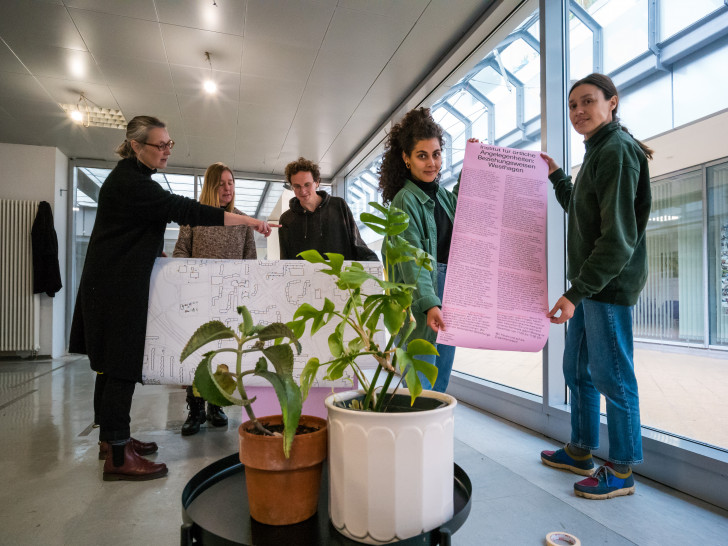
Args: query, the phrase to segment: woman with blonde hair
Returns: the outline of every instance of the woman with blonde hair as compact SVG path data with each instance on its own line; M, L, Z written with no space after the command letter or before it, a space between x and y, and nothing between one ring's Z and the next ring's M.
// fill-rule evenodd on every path
M216 226L200 226L194 227L182 225L180 229L178 239L173 252L174 258L242 259L257 259L253 228L244 225L228 228ZM235 194L235 180L232 170L225 164L218 162L208 166L205 174L203 187L199 199L200 203L221 209L232 214L246 216L234 206ZM196 434L200 430L200 425L208 421L215 427L227 426L228 418L219 406L209 403L205 412L205 400L194 395L192 386L187 386L187 401L189 412L181 431L184 436Z

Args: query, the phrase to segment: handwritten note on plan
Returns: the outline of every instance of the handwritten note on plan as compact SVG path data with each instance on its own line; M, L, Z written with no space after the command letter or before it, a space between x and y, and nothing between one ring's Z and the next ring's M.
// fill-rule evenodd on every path
M462 347L535 352L543 349L549 330L546 259L547 166L537 152L497 147L468 141L463 165L442 307L447 331L438 333L437 342Z

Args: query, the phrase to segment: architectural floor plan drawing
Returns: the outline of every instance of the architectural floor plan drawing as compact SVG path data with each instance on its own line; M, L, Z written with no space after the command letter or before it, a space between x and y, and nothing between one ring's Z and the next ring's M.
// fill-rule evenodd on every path
M305 302L320 309L327 297L339 306L348 296L337 288L330 276L316 273L323 265L296 260L275 261L241 260L220 260L185 258L158 258L151 276L146 338L143 369L143 383L191 385L202 351L198 351L181 363L179 357L182 349L196 329L209 320L219 320L235 330L240 322L237 306L246 305L256 323L286 322L291 320L296 309ZM301 354L295 356L295 376L299 375L309 358L316 356L323 362L331 358L327 340L334 327L317 334L315 340L306 335L300 340L303 347ZM314 385L322 387L351 387L351 376L332 382L322 380L323 372ZM364 262L364 267L373 275L382 278L382 265L377 262ZM380 288L373 280L364 285L363 293L375 293ZM251 386L270 386L263 380L253 377L245 383ZM363 368L376 367L374 358L359 362ZM252 368L260 355L256 352L244 365ZM220 355L213 363L224 363L234 370L234 359L226 363ZM222 340L219 346L234 346L229 340Z

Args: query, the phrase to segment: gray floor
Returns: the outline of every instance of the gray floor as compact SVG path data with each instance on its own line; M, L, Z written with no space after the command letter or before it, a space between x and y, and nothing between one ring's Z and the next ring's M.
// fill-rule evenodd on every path
M110 545L153 544L157 546L178 544L181 519L181 493L188 480L203 467L237 450L237 438L233 431L241 419L234 415L228 429L204 429L196 436L183 438L179 432L186 413L183 389L159 386L137 387L132 414L132 433L139 439L156 441L161 445L157 459L168 464L171 473L165 478L148 482L103 482L97 454L98 431L91 428L93 376L85 359L69 358L57 360L0 362L0 427L4 438L0 461L3 486L0 495L0 545ZM728 545L728 513L649 480L638 478L636 495L605 501L590 501L573 496L572 485L579 477L543 466L539 461L539 450L558 445L545 437L460 404L456 419L456 462L466 470L475 486L470 518L454 537L455 545L544 545L547 532L561 530L576 535L584 546L599 544L679 545L683 544Z

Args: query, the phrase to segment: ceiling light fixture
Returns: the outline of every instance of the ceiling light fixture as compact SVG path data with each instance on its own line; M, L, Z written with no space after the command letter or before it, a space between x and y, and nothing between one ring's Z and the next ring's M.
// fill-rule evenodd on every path
M83 115L78 109L74 109L70 112L70 116L73 121L77 123L82 123L83 121Z
M72 120L76 123L82 124L86 127L88 127L90 122L88 114L89 109L87 100L82 91L75 107L76 108L70 111L70 116ZM82 112L81 102L85 103L84 104ZM84 117L86 118L86 122L84 122ZM83 112L87 115L85 117Z
M86 127L101 127L119 129L125 130L127 123L122 112L118 109L106 108L99 106L88 99L82 91L76 104L60 104L61 107L73 121Z
M204 82L203 86L205 91L209 94L215 94L217 90L217 86L213 79L212 74L212 68L211 57L210 53L206 51L205 53L205 57L210 67L210 78Z

